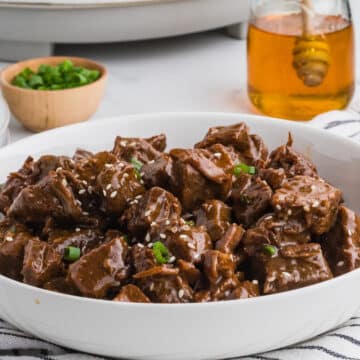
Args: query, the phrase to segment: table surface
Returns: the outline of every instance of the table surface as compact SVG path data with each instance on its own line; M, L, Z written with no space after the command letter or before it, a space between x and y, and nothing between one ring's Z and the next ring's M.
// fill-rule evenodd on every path
M109 70L109 81L105 97L97 112L90 121L95 121L102 118L127 114L172 111L214 111L251 113L255 111L247 99L246 90L246 45L245 41L230 38L220 31L167 39L139 42L96 45L81 45L57 46L56 55L69 55L93 58L103 63ZM354 22L357 35L357 69L360 64L360 0L352 0ZM32 135L20 125L16 120L12 119L10 124L11 142ZM7 65L0 61L0 67Z

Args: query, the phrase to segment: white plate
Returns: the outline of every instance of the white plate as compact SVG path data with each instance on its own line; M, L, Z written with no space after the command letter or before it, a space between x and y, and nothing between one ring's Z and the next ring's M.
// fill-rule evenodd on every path
M216 359L251 354L286 346L309 338L324 332L344 322L357 312L360 306L360 270L356 270L335 279L305 288L279 294L243 300L202 304L131 304L81 298L50 292L16 282L0 275L0 316L25 331L58 344L91 353L130 359L193 359ZM320 173L332 183L344 190L348 207L360 211L359 177L360 171L360 145L344 138L302 124L248 115L216 113L174 113L130 116L65 127L30 137L0 150L0 179L5 179L7 173L18 168L25 156L31 154L36 156L47 153L70 154L79 146L94 150L109 149L112 145L115 135L132 136L148 136L162 132L167 133L169 146L190 146L203 137L208 127L246 121L253 131L261 135L271 149L285 142L289 130L294 134L296 148L310 156L317 165Z

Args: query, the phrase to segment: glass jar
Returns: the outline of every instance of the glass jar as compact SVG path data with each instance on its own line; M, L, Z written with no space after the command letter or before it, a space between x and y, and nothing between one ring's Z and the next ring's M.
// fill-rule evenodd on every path
M295 120L308 120L320 113L332 110L345 108L349 103L353 95L355 85L354 33L352 24L349 0L252 0L252 18L250 22L248 34L248 94L251 101L259 111L271 116Z

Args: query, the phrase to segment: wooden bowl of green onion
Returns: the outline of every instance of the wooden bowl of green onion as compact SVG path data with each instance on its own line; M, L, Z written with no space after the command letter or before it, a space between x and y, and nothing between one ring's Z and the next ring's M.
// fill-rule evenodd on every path
M107 78L107 72L104 66L89 59L73 57L60 57L54 56L23 61L9 66L0 73L0 82L3 95L14 117L20 121L26 128L37 132L87 120L95 113L103 96Z

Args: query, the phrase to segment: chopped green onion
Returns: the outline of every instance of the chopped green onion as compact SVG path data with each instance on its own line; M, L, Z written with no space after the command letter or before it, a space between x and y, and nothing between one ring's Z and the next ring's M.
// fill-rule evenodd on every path
M130 161L133 166L137 171L141 171L142 167L143 167L143 163L136 159L137 158L132 158Z
M236 176L238 176L243 173L252 175L256 174L256 168L253 166L249 166L243 163L238 163L240 164L235 165L233 169L233 174Z
M189 221L185 221L185 224L189 226L194 227L195 226L195 222L192 220L187 220Z
M152 248L156 261L160 264L165 264L169 262L170 256L169 252L167 248L162 242L158 241L153 244L153 248Z
M80 248L71 246L64 248L64 260L69 262L73 262L77 261L80 257L81 256L81 252Z
M263 248L265 253L270 256L273 257L277 255L278 251L277 247L276 247L272 245L266 244L265 243Z

